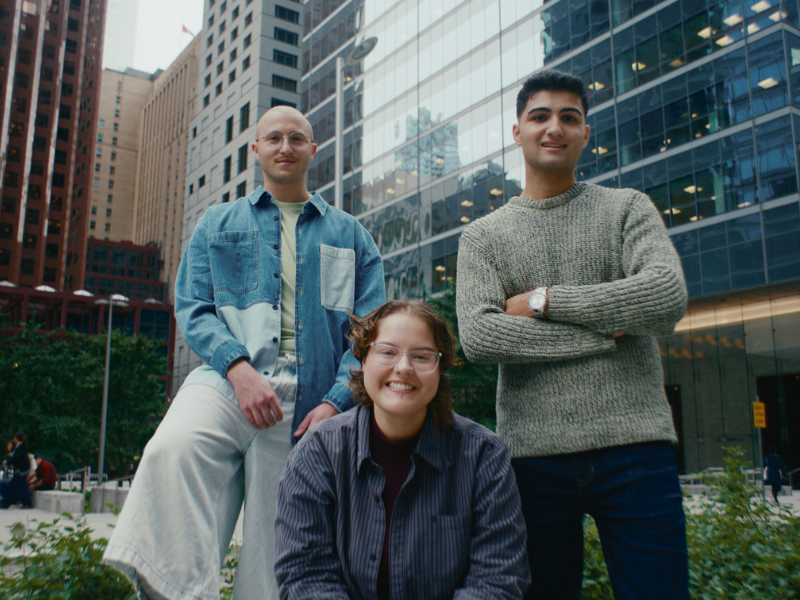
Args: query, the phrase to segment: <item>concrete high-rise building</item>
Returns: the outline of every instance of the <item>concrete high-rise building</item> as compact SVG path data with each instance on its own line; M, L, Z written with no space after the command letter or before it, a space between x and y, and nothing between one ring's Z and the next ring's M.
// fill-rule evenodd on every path
M93 168L92 200L89 221L89 236L114 241L132 241L134 230L134 201L137 182L137 161L139 149L142 110L152 94L154 75L128 68L123 72L107 69L103 69L96 132L96 146Z
M162 278L166 282L169 297L173 298L175 277L181 256L183 210L187 148L190 122L195 113L201 38L195 38L169 67L155 78L153 91L142 111L141 130L135 187L134 241L138 244L150 244L158 247L163 261Z
M11 0L0 4L0 174L2 178L2 207L0 211L0 279L31 287L44 284L59 289L77 289L82 288L89 220L88 216L92 186L92 160L95 150L94 124L97 119L106 1L72 0L68 2Z
M135 46L139 0L107 0L107 7L105 23L105 37L103 53L103 68L123 71L134 66Z
M190 124L186 170L182 239L185 248L198 220L210 205L237 200L262 183L262 172L251 151L258 119L269 108L282 104L297 106L299 102L301 40L302 36L301 13L304 6L294 0L205 0L204 29L198 36L201 42L196 113ZM201 363L178 333L176 346L173 390L177 390L188 373Z
M578 166L579 180L643 190L653 199L682 259L691 300L688 314L672 336L661 339L666 389L681 440L676 452L681 469L693 470L722 465L723 445L743 445L755 460L759 453L750 408L757 395L767 406L767 427L762 433L764 447L774 444L792 469L800 466L800 200L798 193L798 149L800 145L800 11L796 0L733 1L615 0L402 0L308 1L304 6L302 110L309 114L319 146L310 175L310 187L330 196L333 191L335 57L346 57L357 41L376 36L378 45L363 61L345 69L344 204L371 231L384 256L388 297L419 296L444 289L455 276L458 239L466 224L492 211L521 191L525 172L522 157L511 136L516 95L525 77L548 66L579 75L589 88L591 138Z

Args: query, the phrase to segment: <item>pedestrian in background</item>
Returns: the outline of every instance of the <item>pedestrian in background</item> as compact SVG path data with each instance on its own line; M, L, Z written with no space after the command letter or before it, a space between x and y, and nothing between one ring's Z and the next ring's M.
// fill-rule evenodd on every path
M46 491L55 490L57 481L57 473L54 465L38 454L34 455L37 467L28 477L29 489L32 493L35 490Z
M771 486L772 495L776 503L779 503L778 496L782 488L782 481L786 474L786 469L780 456L778 455L774 446L770 446L767 453L764 457L763 461L764 473L764 486Z
M27 449L27 439L23 432L17 432L14 437L13 441L14 447L10 460L11 464L14 468L14 473L6 489L7 493L3 495L2 501L0 501L0 509L7 509L13 501L19 498L22 503L22 508L32 508L32 502L27 483L27 477L30 471L30 464Z

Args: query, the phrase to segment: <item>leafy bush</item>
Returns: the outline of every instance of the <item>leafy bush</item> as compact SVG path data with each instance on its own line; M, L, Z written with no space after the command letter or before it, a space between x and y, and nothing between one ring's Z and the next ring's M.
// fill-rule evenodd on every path
M692 597L698 600L751 600L763 598L800 598L800 519L786 507L777 507L762 500L759 488L747 482L743 449L728 447L722 476L704 478L709 490L692 511L687 513L687 541L689 554L690 586ZM596 529L588 518L585 524L585 569L581 600L612 600L613 596Z
M66 524L62 524L62 517L57 518L52 522L39 523L34 529L27 529L21 522L12 526L12 539L5 547L5 551L0 560L3 571L0 575L0 597L10 600L135 600L136 595L130 583L119 571L102 564L102 556L107 544L105 539L93 540L90 535L92 530L85 525L85 521L75 519L65 512ZM9 551L14 552L15 556L8 555Z
M124 575L113 567L102 564L102 557L108 543L106 538L91 539L92 529L86 526L85 521L64 512L64 515L49 522L41 522L34 528L28 529L21 522L11 526L12 538L5 546L4 551L0 556L0 597L4 600L136 600L136 594L133 587ZM238 562L238 548L231 548L221 571L222 579L221 598L231 598L233 583Z

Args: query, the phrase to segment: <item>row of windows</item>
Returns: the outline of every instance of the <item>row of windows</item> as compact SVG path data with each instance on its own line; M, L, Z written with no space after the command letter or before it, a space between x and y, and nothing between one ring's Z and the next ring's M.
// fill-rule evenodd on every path
M248 69L251 64L250 56L249 55L242 60L242 72ZM232 84L236 79L237 74L235 69L232 69L228 75L228 85ZM219 82L215 87L214 98L218 97L222 94L223 88L222 82ZM208 94L203 97L203 108L209 107L212 95ZM210 85L210 75L207 75L205 79L205 86Z

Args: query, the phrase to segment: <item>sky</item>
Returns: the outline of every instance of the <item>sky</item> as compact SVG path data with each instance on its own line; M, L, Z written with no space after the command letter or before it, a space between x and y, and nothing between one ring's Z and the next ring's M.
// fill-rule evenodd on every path
M195 35L199 34L202 28L203 12L203 0L139 0L135 48L134 68L143 71L151 73L160 68L165 70L192 40L191 35L182 32L182 26L186 26Z

